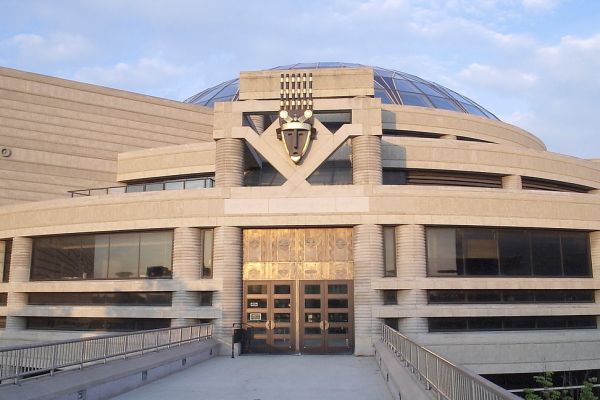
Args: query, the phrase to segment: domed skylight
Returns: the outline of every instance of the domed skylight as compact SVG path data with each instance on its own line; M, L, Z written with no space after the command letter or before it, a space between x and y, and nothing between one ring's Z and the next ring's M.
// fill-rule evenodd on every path
M471 100L451 90L440 85L406 73L378 67L371 67L374 71L374 80L375 96L381 99L383 104L391 104L406 105L442 109L471 114L497 120L496 116ZM232 101L238 100L239 94L239 79L233 79L205 90L189 98L185 102L211 107L215 102ZM361 64L333 62L322 62L318 63L301 63L276 67L271 70L334 68L369 67Z

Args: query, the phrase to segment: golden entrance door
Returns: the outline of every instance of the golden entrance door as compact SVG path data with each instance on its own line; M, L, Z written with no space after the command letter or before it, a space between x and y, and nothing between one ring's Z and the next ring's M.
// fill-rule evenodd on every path
M295 352L296 345L295 336L295 282L289 281L245 281L244 286L244 321L249 337L247 344L248 352L265 353L290 353Z
M299 308L300 334L300 352L305 353L325 354L340 353L352 353L354 345L353 322L353 288L352 281L300 281L300 292L301 300Z
M249 329L247 348L250 352L278 353L283 352L320 353L352 353L354 340L353 319L353 273L352 228L305 228L301 229L246 229L243 233L243 276L244 282L243 321Z

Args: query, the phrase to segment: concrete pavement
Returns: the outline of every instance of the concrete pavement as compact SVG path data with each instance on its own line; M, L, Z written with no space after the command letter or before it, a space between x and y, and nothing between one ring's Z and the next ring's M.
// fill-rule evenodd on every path
M233 358L217 357L114 398L120 400L185 400L189 399L250 400L292 400L323 399L366 400L391 400L392 396L387 388L373 357L298 355L253 355Z

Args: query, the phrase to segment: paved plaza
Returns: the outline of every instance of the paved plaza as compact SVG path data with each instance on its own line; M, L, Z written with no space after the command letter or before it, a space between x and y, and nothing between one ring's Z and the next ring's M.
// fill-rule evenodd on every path
M325 399L364 400L391 400L392 396L388 390L373 357L337 356L296 356L279 355L275 356L244 356L233 359L226 357L218 357L142 387L115 398L119 400L166 400L206 399L233 400L265 400L284 399L288 400Z

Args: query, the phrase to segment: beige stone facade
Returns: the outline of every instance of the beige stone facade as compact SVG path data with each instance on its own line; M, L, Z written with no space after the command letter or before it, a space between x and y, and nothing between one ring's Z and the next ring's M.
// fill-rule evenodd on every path
M241 73L239 101L215 103L214 108L166 100L0 68L0 147L12 149L10 157L0 158L0 267L4 264L5 243L12 243L9 280L0 284L0 292L7 293L7 307L0 307L0 316L6 316L6 327L0 338L33 340L78 336L82 333L26 329L28 317L145 318L170 319L173 326L212 319L223 342L230 342L231 326L242 319L242 235L244 229L353 227L354 281L354 353L371 355L381 322L395 320L399 329L441 353L480 372L495 373L592 368L591 360L600 358L600 329L441 333L428 331L428 318L446 318L574 316L600 316L600 163L548 152L540 138L503 122L463 113L429 108L384 104L375 95L372 68L324 68L292 71L313 73L314 80L314 110L349 115L351 120L335 128L315 117L316 138L299 164L292 162L278 137L279 120L266 117L279 111L280 70ZM582 277L430 276L427 271L427 228L437 226L531 229L589 232L592 275ZM153 230L173 230L172 279L87 280L30 280L31 241L44 236ZM594 302L533 304L430 304L427 292L433 290L556 290L584 290L598 293ZM27 303L28 293L171 292L172 306L127 307L92 305L35 305ZM67 191L193 179L209 179L212 184L190 190L162 190L70 197ZM343 184L319 185L310 183L331 156L349 145L350 181ZM243 186L251 164L256 170L269 165L282 176L282 185ZM395 276L388 276L385 269L383 227L394 227ZM214 230L212 276L202 275L203 230ZM408 180L401 184L387 184L385 172L393 170L405 171ZM212 292L212 305L198 305L198 294ZM383 294L396 291L397 304L384 304Z

